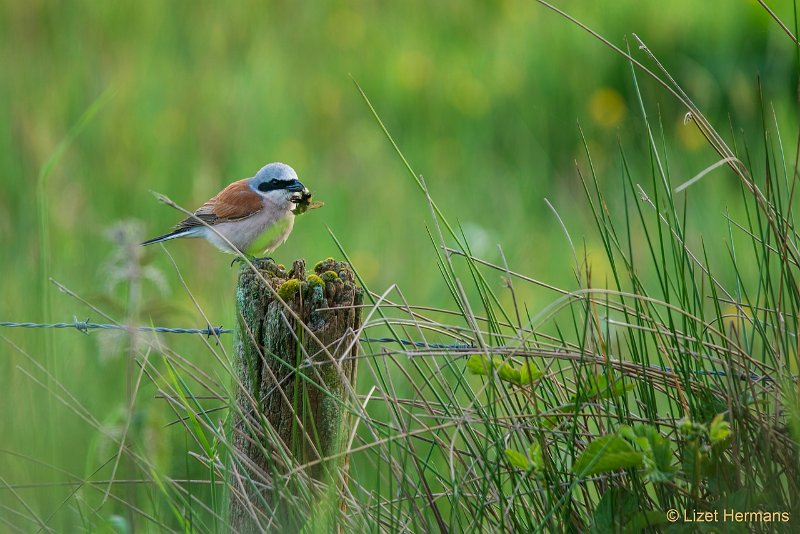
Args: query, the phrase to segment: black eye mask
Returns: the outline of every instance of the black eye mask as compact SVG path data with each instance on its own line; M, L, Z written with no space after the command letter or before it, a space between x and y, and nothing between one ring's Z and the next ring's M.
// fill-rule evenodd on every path
M262 192L267 192L275 190L283 189L287 184L287 182L281 180L273 179L268 181L260 183L258 186L258 190Z

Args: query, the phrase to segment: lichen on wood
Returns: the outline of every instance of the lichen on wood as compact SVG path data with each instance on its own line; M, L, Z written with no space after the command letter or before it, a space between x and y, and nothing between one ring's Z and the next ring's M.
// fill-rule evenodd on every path
M229 466L239 481L232 484L240 489L231 496L231 526L240 531L253 531L265 528L293 529L301 525L310 512L307 506L323 496L330 485L340 485L345 464L344 446L348 437L349 415L356 409L354 391L358 345L354 338L360 326L360 308L363 292L357 285L349 265L330 258L316 264L312 274L306 275L304 262L299 260L288 270L268 259L255 261L258 276L247 264L241 267L236 295L239 317L234 355L237 378L232 434L235 451ZM264 286L265 279L273 290Z

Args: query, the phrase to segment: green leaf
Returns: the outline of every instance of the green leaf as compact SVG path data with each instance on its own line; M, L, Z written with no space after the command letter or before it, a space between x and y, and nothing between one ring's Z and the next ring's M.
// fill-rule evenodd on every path
M520 371L520 381L519 385L526 385L531 383L537 380L543 376L543 373L533 362L527 361L522 364Z
M542 422L543 426L547 428L553 428L559 424L563 414L568 414L577 413L578 409L585 403L608 398L618 397L623 395L634 388L635 384L624 384L621 379L613 379L613 373L611 385L605 375L587 377L578 392L572 396L568 404L558 408L558 413L545 416Z
M539 444L534 442L530 446L528 452L530 461L536 470L541 470L544 466L543 457L541 448Z
M632 428L625 425L619 429L619 435L629 441L637 449L643 453L644 465L646 476L651 482L665 482L673 478L677 469L673 465L673 454L671 442L665 439L653 425L637 424Z
M544 375L533 362L527 362L520 367L517 367L497 356L495 356L490 359L485 355L471 355L466 364L469 372L474 375L481 375L488 376L494 368L500 379L520 386L529 384Z
M512 449L507 448L505 451L505 455L507 459L512 466L522 470L528 470L529 464L527 458L521 453Z
M612 372L611 380L605 375L590 375L577 393L572 397L572 401L576 404L582 404L586 402L604 399L619 397L623 395L635 387L634 383L625 384L622 379L615 379Z
M585 476L613 471L618 469L642 467L644 462L644 454L634 449L629 442L617 435L613 434L598 438L589 444L573 465L572 471L580 476Z
M638 509L638 503L637 496L627 489L618 487L612 487L604 492L593 513L593 522L590 534L604 534L610 532L620 532L628 517L632 516Z
M692 421L688 416L681 419L678 423L678 430L683 437L689 440L694 440L707 434L708 430L704 424Z
M686 480L691 486L695 486L700 483L706 460L706 456L702 452L700 445L698 441L690 441L688 445L683 448L681 460L682 469Z
M724 414L720 413L714 417L709 426L709 439L712 444L715 444L725 440L731 435L731 430L730 423L724 420Z
M473 375L489 375L493 369L500 375L504 367L511 367L507 364L499 356L493 356L490 360L487 356L475 354L470 357L467 362L467 368ZM506 369L505 374L509 373Z
M469 357L466 365L469 372L474 375L487 375L490 373L491 365L485 356L476 354ZM495 366L499 366L501 362L500 358L494 358Z
M521 380L520 371L508 363L502 363L497 369L498 377L502 380L516 384L519 384Z

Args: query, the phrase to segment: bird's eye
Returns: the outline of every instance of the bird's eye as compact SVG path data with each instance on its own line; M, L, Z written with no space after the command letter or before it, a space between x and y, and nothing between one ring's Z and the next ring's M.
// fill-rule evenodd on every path
M268 181L262 182L258 185L258 190L262 192L266 192L275 190L280 188L280 180L273 179Z

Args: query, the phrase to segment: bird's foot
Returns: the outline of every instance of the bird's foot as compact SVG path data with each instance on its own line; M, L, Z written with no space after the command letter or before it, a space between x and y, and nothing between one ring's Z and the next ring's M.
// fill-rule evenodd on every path
M235 263L245 263L245 257L251 264L259 258L246 254L243 255L238 255L234 257L230 265L232 268Z

